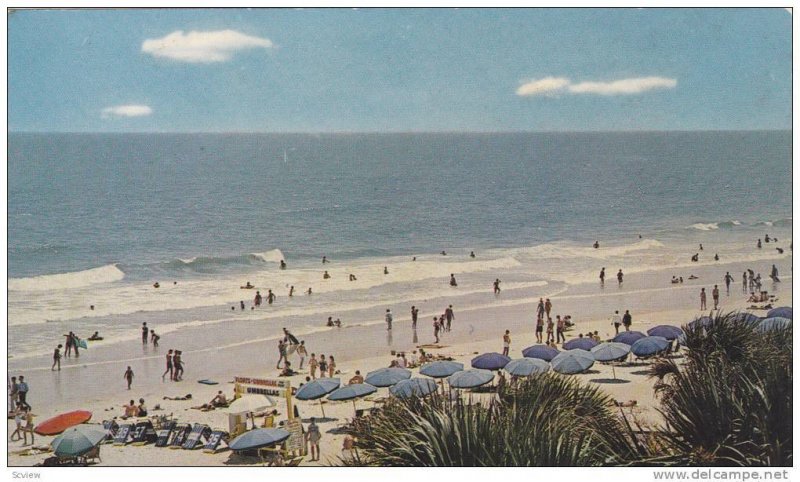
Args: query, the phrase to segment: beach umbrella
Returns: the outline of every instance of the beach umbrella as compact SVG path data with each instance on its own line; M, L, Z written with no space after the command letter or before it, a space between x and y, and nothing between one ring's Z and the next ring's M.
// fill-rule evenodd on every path
M647 336L649 337L642 338L636 341L631 347L631 352L639 358L646 358L655 355L664 351L669 347L670 343L665 338L657 336Z
M463 371L464 367L462 363L447 361L435 361L437 362L428 363L421 367L420 372L422 374L434 378L445 378L450 376L459 371Z
M598 343L590 338L587 337L583 338L576 338L564 343L563 346L564 350L581 349L586 351L590 351L594 347L598 345Z
M528 358L519 359L513 360L504 367L504 370L510 374L516 376L530 376L539 373L544 373L550 370L550 366L548 362L540 359Z
M687 324L688 327L694 329L698 327L706 328L713 324L713 319L708 316L702 316Z
M414 397L423 397L435 392L437 388L436 383L434 380L423 378L412 378L400 381L400 382L389 388L391 394L399 398L404 399Z
M584 350L575 349L562 352L555 357L550 362L554 371L563 374L575 374L585 372L594 364L595 360L591 353Z
M512 360L509 357L498 353L486 353L476 357L471 360L471 366L476 369L493 370L498 370L502 368Z
M622 360L627 357L630 352L630 346L624 343L612 342L605 342L593 347L590 352L597 362L611 362ZM612 362L612 371L614 378L616 380L615 368Z
M612 341L615 342L624 343L628 345L632 345L634 343L638 340L647 336L639 331L625 331L615 336Z
M548 362L552 360L555 356L559 354L559 350L545 345L535 345L527 348L522 351L523 357L528 358L541 359Z
M276 405L276 402L269 396L261 394L248 394L250 395L245 395L233 401L224 411L232 414L248 412L259 412Z
M764 332L776 330L786 328L792 328L792 320L787 318L781 317L770 317L762 320L758 327L758 331Z
M274 445L280 443L289 438L290 434L288 431L278 428L261 428L248 431L232 440L229 445L230 449L236 451L249 450Z
M758 322L761 318L756 315L748 312L738 312L733 314L729 318L729 320L741 322L752 323Z
M299 400L312 400L319 399L339 388L340 384L340 379L336 378L321 378L310 382L306 383L296 392L295 397ZM320 402L323 418L325 417L324 408Z
M785 306L787 307L780 307L772 309L767 312L767 318L779 317L786 318L791 320L793 319L792 314L792 307Z
M376 392L377 388L374 386L367 383L361 383L359 384L353 384L344 386L337 389L330 393L327 398L332 401L338 401L353 400L354 412L356 408L355 401L356 399Z
M484 385L490 382L494 379L494 375L492 371L481 369L471 369L455 373L448 378L448 382L451 387L458 388L473 388Z
M674 340L680 338L683 334L683 330L677 327L669 325L659 325L650 329L646 332L650 336L658 336L666 338L668 340Z
M399 382L411 378L411 371L404 368L394 367L389 368L382 368L368 373L365 382L376 387L386 387L394 385Z
M106 438L109 432L98 425L78 425L67 429L49 443L54 448L54 453L59 456L76 457L84 454L95 447Z

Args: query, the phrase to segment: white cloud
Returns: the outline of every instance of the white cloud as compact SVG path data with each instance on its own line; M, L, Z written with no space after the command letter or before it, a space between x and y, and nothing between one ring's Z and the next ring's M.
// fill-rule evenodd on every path
M546 95L551 96L563 90L570 84L570 80L562 77L547 77L545 78L536 80L532 80L520 86L515 93L520 96L525 96Z
M678 82L674 79L659 77L642 77L638 78L623 79L609 82L583 82L571 85L567 88L571 93L580 94L619 95L623 95L638 94L646 91L658 89L674 88Z
M136 117L147 116L153 113L152 108L146 105L120 105L118 106L107 107L101 110L101 116L104 118L131 117Z
M562 77L548 77L537 80L533 79L523 84L517 89L516 94L520 96L535 96L539 95L554 96L561 93L570 94L589 94L609 96L614 95L626 95L639 94L647 91L659 89L671 89L676 87L677 83L676 79L653 76L649 77L631 78L605 82L587 81L573 84L570 79Z
M274 46L269 39L251 36L232 30L208 31L191 31L187 33L179 30L160 38L144 40L141 48L142 52L155 56L190 63L208 63L228 61L235 52L246 49L261 48L268 49Z

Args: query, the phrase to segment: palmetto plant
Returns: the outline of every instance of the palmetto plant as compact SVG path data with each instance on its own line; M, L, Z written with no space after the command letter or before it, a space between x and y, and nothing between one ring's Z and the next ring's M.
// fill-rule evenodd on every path
M792 465L792 349L790 328L760 333L757 321L746 321L733 314L718 316L705 326L694 325L686 328L686 360L682 366L669 359L658 360L651 368L651 375L657 379L655 389L661 400L660 411L667 425L662 432L665 454L649 458L648 463L672 465L721 465L770 466Z

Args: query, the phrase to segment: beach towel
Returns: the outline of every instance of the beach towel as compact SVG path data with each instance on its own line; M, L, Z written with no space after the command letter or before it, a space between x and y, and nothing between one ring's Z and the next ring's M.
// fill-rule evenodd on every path
M219 383L215 381L206 379L202 379L204 380L198 380L198 383L208 385L218 385Z

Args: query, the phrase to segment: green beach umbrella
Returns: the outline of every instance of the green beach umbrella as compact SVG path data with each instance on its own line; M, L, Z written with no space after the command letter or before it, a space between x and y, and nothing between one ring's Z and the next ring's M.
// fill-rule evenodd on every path
M61 456L76 457L84 454L92 449L107 437L108 431L97 425L88 425L82 424L67 429L61 434L51 441L51 445L56 455Z

